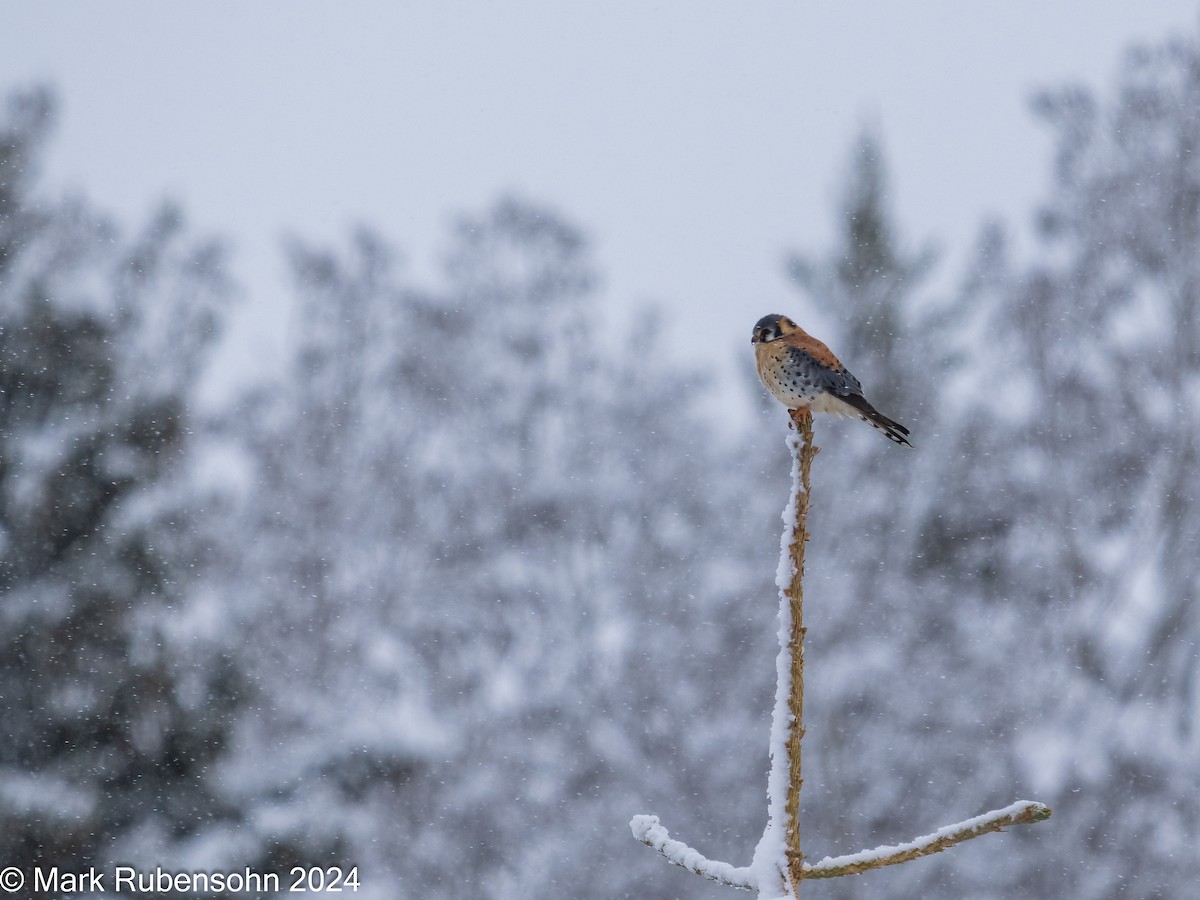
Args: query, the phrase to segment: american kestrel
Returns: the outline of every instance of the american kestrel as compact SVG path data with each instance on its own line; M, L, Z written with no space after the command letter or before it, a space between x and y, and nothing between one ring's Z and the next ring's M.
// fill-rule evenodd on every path
M763 317L755 325L752 336L756 357L758 375L769 391L791 411L806 410L858 417L882 432L895 443L912 446L908 439L909 429L879 413L863 396L860 382L848 371L827 346L807 333L786 316L772 314Z

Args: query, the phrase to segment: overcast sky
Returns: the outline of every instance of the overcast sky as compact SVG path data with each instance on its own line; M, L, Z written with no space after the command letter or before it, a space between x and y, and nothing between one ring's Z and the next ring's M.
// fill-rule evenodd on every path
M686 333L665 337L678 356L702 356L727 373L736 353L748 353L750 325L766 311L788 312L820 329L821 312L804 309L781 273L785 251L827 247L849 147L865 122L879 127L889 163L896 220L911 245L933 238L949 257L941 267L951 281L984 216L996 214L1023 228L1046 180L1050 140L1028 111L1033 89L1079 81L1108 88L1126 45L1197 27L1197 5L1183 0L832 2L648 2L644 0L482 2L141 2L49 3L9 0L0 5L0 87L47 81L60 89L63 112L44 175L52 188L79 188L132 224L165 196L181 201L194 225L228 234L236 245L235 273L248 289L238 352L249 370L277 353L288 330L280 312L286 288L278 240L284 233L339 240L351 224L368 222L404 247L418 271L427 272L454 212L478 210L509 190L558 207L591 234L606 281L605 308L618 324L638 302L650 300L686 313Z

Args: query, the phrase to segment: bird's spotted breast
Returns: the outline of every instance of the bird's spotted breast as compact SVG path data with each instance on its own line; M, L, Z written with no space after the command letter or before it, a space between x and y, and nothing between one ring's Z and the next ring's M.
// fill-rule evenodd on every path
M820 393L816 386L811 366L781 343L764 347L757 360L760 377L774 396L788 408L797 408L811 405Z

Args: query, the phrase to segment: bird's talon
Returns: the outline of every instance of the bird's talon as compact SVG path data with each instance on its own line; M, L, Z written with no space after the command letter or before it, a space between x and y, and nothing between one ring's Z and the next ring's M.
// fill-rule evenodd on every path
M792 420L798 428L803 428L806 423L811 420L811 411L806 408L790 409L789 414Z

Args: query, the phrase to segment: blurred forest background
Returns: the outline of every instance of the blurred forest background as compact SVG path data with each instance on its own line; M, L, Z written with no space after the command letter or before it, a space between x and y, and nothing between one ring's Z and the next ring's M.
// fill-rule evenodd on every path
M194 234L173 206L134 227L38 181L39 160L52 136L56 98L47 88L10 92L0 122L0 794L0 863L277 871L304 864L358 865L363 897L728 897L632 841L627 819L651 811L707 856L746 864L764 826L767 731L774 677L777 550L788 481L783 418L751 376L749 328L761 314L822 309L841 331L821 336L849 363L878 407L912 427L916 451L901 451L857 424L819 423L810 555L805 840L811 858L900 841L1022 797L1053 806L1052 821L888 871L806 887L806 897L1185 897L1200 883L1200 604L1200 46L1195 35L1131 51L1114 86L1050 91L1035 104L1057 141L1032 253L1018 261L1002 223L983 223L972 262L951 291L930 288L937 253L912 244L889 212L881 135L865 132L849 153L838 247L786 260L798 292L790 311L746 306L746 403L760 410L751 427L732 434L708 399L703 347L686 369L655 351L663 332L688 328L687 315L647 313L623 340L598 334L595 293L602 270L578 224L542 204L508 197L459 220L437 282L415 282L386 236L362 230L337 246L287 245L300 321L289 375L216 412L200 408L195 392L237 290L218 237Z

